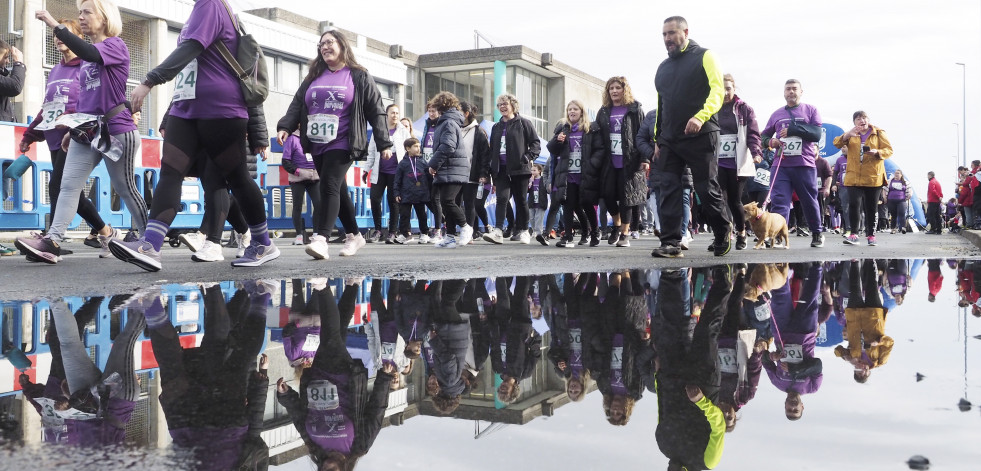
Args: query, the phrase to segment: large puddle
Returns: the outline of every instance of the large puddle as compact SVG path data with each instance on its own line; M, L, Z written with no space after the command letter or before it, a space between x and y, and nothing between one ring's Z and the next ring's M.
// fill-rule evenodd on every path
M777 265L767 264L456 280L298 279L163 286L90 298L2 300L0 378L0 468L111 469L134 466L157 469L229 469L265 459L276 469L315 469L313 461L356 461L359 469L671 469L674 464L692 469L903 469L915 454L929 459L934 469L975 469L981 438L977 352L981 343L981 262L895 259Z

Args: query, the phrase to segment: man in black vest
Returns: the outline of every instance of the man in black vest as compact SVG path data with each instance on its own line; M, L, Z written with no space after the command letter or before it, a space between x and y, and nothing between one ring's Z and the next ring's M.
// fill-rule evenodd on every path
M658 97L658 111L654 133L656 170L661 172L661 195L660 216L663 228L660 236L661 246L652 252L652 256L674 258L684 256L679 246L682 234L682 174L686 166L691 169L695 190L702 204L702 213L711 225L715 235L714 254L720 256L727 254L731 247L731 220L724 210L721 190L717 179L718 165L716 150L720 129L715 115L722 106L724 94L723 75L714 54L688 38L688 26L686 20L678 15L664 20L663 37L669 57L660 64L655 80Z

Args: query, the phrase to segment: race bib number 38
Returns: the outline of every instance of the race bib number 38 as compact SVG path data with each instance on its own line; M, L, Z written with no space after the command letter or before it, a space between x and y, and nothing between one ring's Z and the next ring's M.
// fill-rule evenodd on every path
M337 386L326 380L319 380L310 382L307 388L308 407L312 409L321 410L331 410L339 407L339 399Z
M177 101L192 100L196 98L196 84L198 76L198 66L197 59L193 59L175 78L175 86L174 90L173 101Z
M339 120L338 116L327 114L308 115L308 121L307 136L310 141L315 143L324 144L330 143L337 138L339 124Z

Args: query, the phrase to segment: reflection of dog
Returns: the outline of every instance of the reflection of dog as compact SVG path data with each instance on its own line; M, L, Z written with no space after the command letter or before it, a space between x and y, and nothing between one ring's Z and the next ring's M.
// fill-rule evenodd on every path
M755 267L746 282L746 290L743 298L750 300L756 300L763 293L783 286L787 283L789 275L789 266L786 264L760 264Z
M778 237L783 240L783 246L780 248L789 249L789 232L786 221L783 216L774 213L770 213L758 207L757 202L752 202L743 206L747 221L750 225L755 235L758 239L758 243L754 247L754 249L759 249L763 247L766 240L770 238L772 247L777 248L776 242Z

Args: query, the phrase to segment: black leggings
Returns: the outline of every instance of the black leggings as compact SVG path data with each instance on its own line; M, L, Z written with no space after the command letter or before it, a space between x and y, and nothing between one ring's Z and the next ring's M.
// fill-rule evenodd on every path
M566 198L563 204L563 223L565 227L566 235L566 239L572 239L573 219L574 215L578 216L580 223L582 234L591 234L596 228L596 210L595 206L582 204L580 194L581 188L579 183L567 183L566 194Z
M359 233L353 202L346 188L346 174L352 163L350 152L345 150L332 150L323 154L314 156L314 161L320 177L321 200L324 207L323 218L317 230L318 234L329 238L339 218L347 235Z
M750 177L739 177L737 169L731 168L725 168L720 166L718 170L718 178L721 189L736 232L741 234L745 229L745 215L742 206L742 195L747 181Z
M426 205L433 214L433 228L438 230L442 227L444 218L442 205L440 199L440 191L434 184L431 189L430 201Z
M879 290L879 284L877 281L878 273L875 261L871 259L866 259L861 261L861 267L859 267L859 262L855 261L850 262L849 273L849 289L848 308L882 308L883 304L882 297Z
M171 225L180 207L180 195L183 178L188 174L201 150L212 160L242 207L243 215L250 226L260 225L266 222L265 200L259 188L250 175L246 163L246 129L247 119L187 119L171 116L167 122L166 136L164 142L160 177L154 196L149 218Z
M482 230L489 225L489 217L485 206L486 200L491 191L490 189L485 187L482 191L478 198L479 187L486 184L477 184L473 186L474 198L473 208L475 212L475 218L467 220L472 226L476 227L475 224L478 217L480 221ZM467 191L467 186L465 186L463 191Z
M625 169L610 167L606 177L603 183L602 196L609 214L614 217L620 216L621 220L621 224L628 224L630 217L623 202L625 201L625 188L623 175Z
M249 229L237 201L228 193L228 186L221 172L211 159L207 159L203 162L198 161L199 165L204 165L204 169L201 173L201 183L205 196L205 209L200 230L208 240L214 243L220 243L225 221L228 221L236 232L244 233Z
M550 204L546 214L545 223L543 234L548 235L555 227L559 214L559 210L561 209L561 205L556 196L556 192L552 191L549 195Z
M389 211L389 215L388 228L389 232L394 232L398 224L398 216L397 205L395 201L394 186L395 175L391 174L379 173L377 183L372 183L370 190L370 198L371 210L375 229L380 231L382 227L381 223L382 215L381 203L383 194L387 192L387 200Z
M487 191L483 196L485 197L478 200L476 197L478 186L481 184L473 183L465 183L461 191L462 203L467 223L472 227L477 228L477 218L479 218L482 224L478 227L482 228L487 225L487 213L484 204Z
M313 210L312 213L312 227L316 229L322 226L323 211L322 202L322 197L319 180L315 181L305 181L291 182L290 186L292 198L292 220L294 228L298 235L303 235L305 231L305 221L303 217L303 204L307 194L310 197ZM331 234L324 234L326 238Z
M440 195L441 204L445 218L446 228L447 233L451 235L457 235L457 225L462 227L468 224L463 209L457 204L457 198L464 184L456 183L442 183L435 186Z
M892 219L890 227L892 229L905 229L906 225L907 209L907 200L903 199L898 200L894 199L887 200L887 207Z
M50 175L49 185L50 215L54 216L60 191L64 167L67 153L60 148L56 150L50 150L51 153L52 171ZM79 202L77 212L89 225L92 229L93 234L103 229L106 225L93 202L86 197L83 190L79 196Z
M411 236L411 213L414 208L415 210L421 235L427 234L429 230L428 223L428 218L426 210L426 203L401 203L399 206L399 232L407 236Z
M497 196L496 219L496 228L503 229L505 219L507 210L511 197L514 196L516 218L516 222L513 227L515 232L528 229L529 225L529 211L527 198L528 186L531 175L508 175L506 169L499 172L495 180Z
M875 233L876 223L878 212L878 201L881 190L881 187L866 187L850 186L847 191L850 202L849 216L850 226L853 232L858 232L860 211L864 211L865 219L866 237L872 237Z

